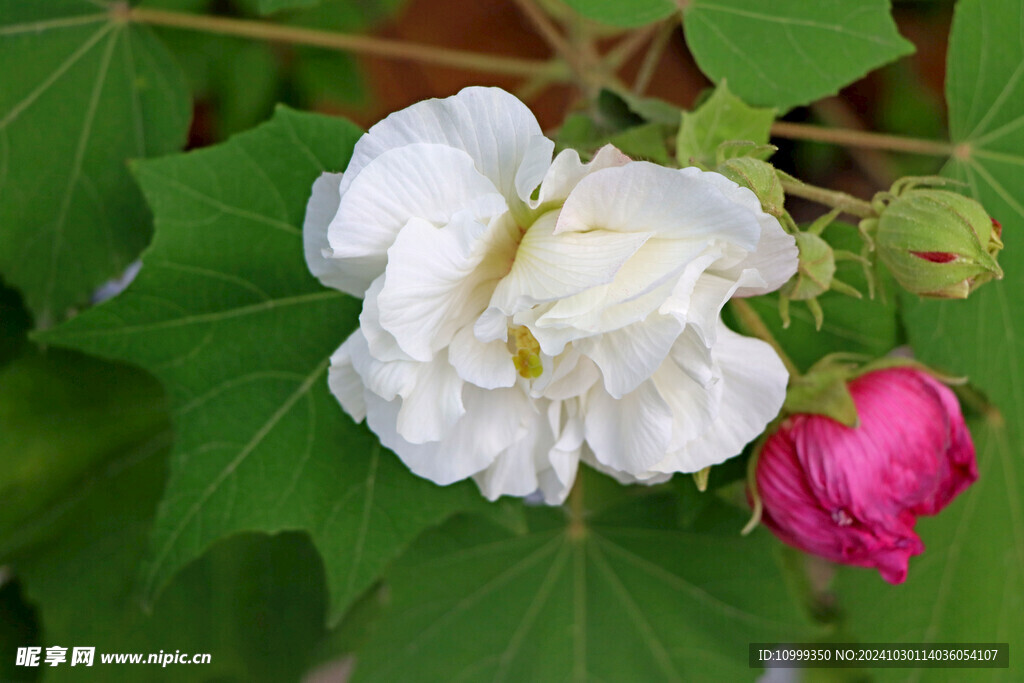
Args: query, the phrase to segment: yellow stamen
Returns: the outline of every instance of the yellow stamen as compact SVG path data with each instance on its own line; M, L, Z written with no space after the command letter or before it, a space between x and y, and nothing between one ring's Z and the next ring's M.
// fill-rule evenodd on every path
M512 359L519 375L527 379L538 378L543 372L543 367L540 355L540 345L529 330L522 326L517 326L511 329L510 342L510 350L513 354Z

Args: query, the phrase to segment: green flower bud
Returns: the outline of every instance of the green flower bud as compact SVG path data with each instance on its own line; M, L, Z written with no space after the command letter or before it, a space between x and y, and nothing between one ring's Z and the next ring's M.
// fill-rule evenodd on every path
M935 189L910 189L892 199L882 210L877 222L875 241L879 256L899 283L907 290L922 296L942 298L966 298L970 292L988 280L1002 278L1003 274L995 256L1003 246L1000 227L977 201L953 192Z
M784 191L775 169L771 164L752 157L739 157L728 159L719 164L716 170L723 175L741 186L752 190L760 201L764 212L781 219L784 212Z

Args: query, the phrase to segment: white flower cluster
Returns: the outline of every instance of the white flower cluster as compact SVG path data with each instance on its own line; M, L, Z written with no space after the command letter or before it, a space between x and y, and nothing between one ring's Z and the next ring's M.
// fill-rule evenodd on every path
M423 101L387 117L362 137L344 174L325 174L315 183L305 222L305 252L310 269L326 285L364 299L359 327L332 356L329 386L349 415L369 426L416 474L443 485L472 476L486 497L524 496L539 490L551 505L565 500L581 460L624 481L660 482L677 472L694 472L737 455L780 410L789 376L768 344L733 333L719 317L729 297L763 294L781 286L797 269L795 240L762 210L754 194L720 175L691 168L677 170L633 160L607 145L586 165L569 149L552 158L554 147L524 104L500 89L469 88L448 99Z

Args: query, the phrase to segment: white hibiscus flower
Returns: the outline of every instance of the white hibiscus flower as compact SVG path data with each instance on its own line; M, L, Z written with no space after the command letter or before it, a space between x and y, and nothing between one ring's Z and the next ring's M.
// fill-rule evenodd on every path
M560 503L568 495L581 459L625 481L662 481L678 471L691 473L734 456L777 414L784 396L788 373L768 344L732 333L719 319L728 298L760 294L779 288L797 269L795 241L760 206L754 194L715 173L669 169L631 160L609 145L587 165L569 149L552 159L553 146L525 105L500 89L468 88L451 98L421 102L381 120L358 142L345 174L324 174L314 185L304 228L307 264L324 284L365 299L359 327L332 357L330 388L353 419L362 420L417 474L443 485L472 476L488 498L541 492L548 503Z

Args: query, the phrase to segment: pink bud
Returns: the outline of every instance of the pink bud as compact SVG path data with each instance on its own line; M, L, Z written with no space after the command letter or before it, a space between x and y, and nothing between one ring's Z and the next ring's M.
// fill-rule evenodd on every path
M762 521L784 542L839 563L878 568L884 580L896 584L905 581L910 557L922 553L925 547L914 531L917 516L936 514L977 478L975 450L953 391L923 371L903 367L868 372L848 385L859 414L859 426L851 429L825 416L804 414L791 417L767 439L759 458L756 475L758 490L764 506Z

